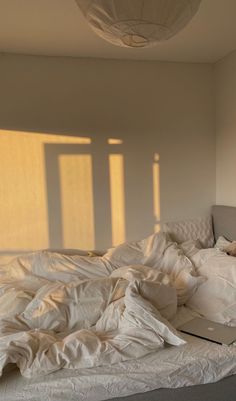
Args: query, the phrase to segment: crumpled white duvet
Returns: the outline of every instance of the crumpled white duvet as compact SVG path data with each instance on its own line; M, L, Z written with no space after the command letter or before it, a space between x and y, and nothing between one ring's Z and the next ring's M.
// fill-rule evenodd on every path
M43 298L43 301L29 307L19 316L10 320L2 320L1 324L0 351L0 364L1 370L7 363L16 363L23 376L28 377L50 373L61 368L83 368L116 363L134 358L138 358L163 347L164 341L173 345L180 345L185 343L173 328L148 301L141 297L138 282L128 283L124 280L114 279L107 279L100 289L109 294L103 294L95 288L98 284L95 279L93 290L98 292L93 295L93 308L87 308L87 314L82 316L78 313L77 308L82 311L79 304L75 302L75 293L71 297L70 290L71 286L65 285L68 299L64 298L61 306L60 291L56 290L52 296ZM101 310L101 317L97 319L98 309L95 302L102 296L102 302L106 304ZM36 323L40 322L39 328L33 328ZM77 316L80 321L77 327L76 322ZM86 303L88 295L85 290ZM80 326L82 319L85 323ZM80 300L83 304L83 296ZM127 288L124 293L125 284ZM53 319L50 314L54 314Z
M63 369L49 375L30 378L23 378L17 370L12 371L2 377L0 381L0 401L63 401L67 400L74 401L100 401L149 391L161 388L173 388L215 382L225 377L236 373L236 347L232 345L228 347L212 343L192 336L184 335L187 343L179 347L165 347L140 358L127 361L112 365L107 365L86 369L73 370L69 369ZM192 313L185 307L180 307L173 324L182 324L193 317ZM145 399L149 399L147 394Z
M9 363L17 364L22 375L29 378L50 373L63 368L75 369L114 364L127 360L139 358L163 347L165 343L172 345L181 345L186 342L167 320L174 317L177 307L177 298L183 300L201 279L191 275L191 263L180 251L173 247L165 235L156 235L133 245L133 251L140 256L135 258L134 254L121 250L122 255L126 257L126 262L147 260L156 268L139 265L120 267L125 262L112 257L113 249L103 258L92 258L80 256L71 257L47 252L38 252L20 257L8 264L0 267L0 374ZM173 274L167 274L173 265Z
M18 257L8 264L0 265L0 373L12 363L18 366L23 377L14 371L3 376L0 381L0 400L7 401L25 400L30 401L63 401L67 399L74 401L95 401L147 391L162 387L175 387L212 382L236 373L236 346L225 347L179 333L175 328L191 318L195 312L183 307L177 309L177 305L195 301L198 307L207 300L206 296L200 297L201 291L210 287L212 276L234 275L233 260L223 260L227 255L218 254L223 262L218 264L216 251L201 251L197 249L186 254L164 234L157 234L141 241L125 244L110 250L102 257L70 256L47 252L38 252ZM54 373L44 378L44 374ZM218 267L214 271L215 261Z

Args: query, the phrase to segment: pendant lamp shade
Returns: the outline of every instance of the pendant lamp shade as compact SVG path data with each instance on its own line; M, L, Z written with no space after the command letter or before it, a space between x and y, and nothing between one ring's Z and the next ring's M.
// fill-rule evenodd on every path
M100 36L106 40L116 45L126 47L150 47L161 41L169 39L185 27L197 12L202 0L76 0L78 5L92 29Z

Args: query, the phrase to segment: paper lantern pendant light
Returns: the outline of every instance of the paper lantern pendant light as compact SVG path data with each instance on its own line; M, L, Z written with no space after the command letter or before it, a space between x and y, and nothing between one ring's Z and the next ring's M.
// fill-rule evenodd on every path
M106 40L118 46L131 47L150 47L161 41L169 39L186 26L196 13L202 0L76 0L77 3L92 29L100 36Z

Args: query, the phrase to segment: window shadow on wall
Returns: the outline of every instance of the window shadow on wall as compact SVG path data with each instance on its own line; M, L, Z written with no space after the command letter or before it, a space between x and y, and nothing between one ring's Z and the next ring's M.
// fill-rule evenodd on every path
M127 234L135 228L136 222L151 213L152 226L149 231L158 231L160 227L160 178L159 157L157 153L153 154L152 166L149 161L146 170L146 183L152 179L151 194L152 198L150 202L150 193L142 186L143 176L138 187L132 175L133 166L129 162L129 158L125 148L125 141L119 138L109 138L101 144L91 140L88 144L45 144L45 163L49 225L49 233L50 247L92 249L110 246L115 246L127 240ZM143 198L142 191L146 192L146 206L141 212L138 207L139 201L135 196Z
M145 139L140 143L127 136L108 137L96 135L85 137L10 131L0 131L1 178L0 189L0 251L2 255L21 253L25 250L48 248L61 248L104 249L110 246L114 246L125 241L142 238L160 229L160 155L154 151L153 146L146 144Z

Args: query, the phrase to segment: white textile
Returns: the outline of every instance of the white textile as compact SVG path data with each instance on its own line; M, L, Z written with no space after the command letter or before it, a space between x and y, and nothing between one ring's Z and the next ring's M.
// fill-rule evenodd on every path
M203 275L208 279L201 285L200 285L192 297L188 300L187 305L200 314L210 320L234 326L236 326L236 258L228 255L216 248L201 250L192 257L192 260L196 267L198 274Z
M236 373L236 347L232 345L228 347L216 344L187 335L183 335L188 343L179 347L165 347L149 354L139 359L134 359L116 364L76 370L64 369L46 376L40 376L29 379L21 376L17 370L5 374L0 381L0 401L50 401L99 401L146 392L160 388L172 388L196 385L215 382L225 377ZM175 319L175 325L182 324L193 316L187 308L181 306ZM148 399L148 393L145 398Z
M164 343L179 345L186 343L166 319L175 316L177 301L175 285L178 281L185 291L185 275L189 279L191 275L191 262L181 254L182 260L188 261L188 266L180 266L177 250L173 251L169 242L159 252L164 241L162 235L155 235L143 241L140 263L153 260L154 268L141 266L142 274L140 268L133 266L119 269L112 261L105 257L92 257L63 255L47 252L38 252L20 257L0 268L0 372L8 363L15 363L25 377L30 377L50 373L62 368L84 368L117 363L127 360L141 357L163 347ZM169 250L168 263L162 261L159 255ZM171 264L175 267L174 274L167 276L162 270L171 270ZM159 260L157 264L154 260L154 250ZM13 306L8 309L9 299ZM196 286L194 276L192 285ZM129 260L134 260L131 254Z

